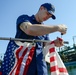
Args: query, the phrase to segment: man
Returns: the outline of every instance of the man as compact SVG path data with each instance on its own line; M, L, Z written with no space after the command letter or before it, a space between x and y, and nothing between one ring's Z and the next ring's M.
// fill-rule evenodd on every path
M63 25L59 24L61 25L54 25L54 26L52 25L48 26L43 24L42 22L43 22L49 19L49 18L56 19L55 14L54 16L55 8L51 3L45 3L41 5L38 12L34 15L30 16L26 15L22 15L18 17L17 21L16 25L17 23L17 32L15 38L27 39L31 39L34 40L32 39L45 40L49 40L48 35L50 33L56 32L58 31L63 34L67 33L66 32L66 28L67 29L65 25L61 24ZM42 49L45 45L45 43L43 43L37 42L36 44L36 48L34 53L33 58L28 68L27 73L26 75L48 75L46 62L43 60L43 53ZM55 45L58 47L62 46L63 45L63 41L59 41L58 37L55 41ZM14 60L15 62L15 57L11 60ZM21 43L24 43L24 41L21 41ZM4 61L3 64L5 64ZM5 58L7 55L4 57ZM10 72L9 70L8 73ZM8 52L7 50L6 52ZM13 63L12 61L11 63ZM7 75L7 73L5 74ZM2 68L3 70L3 67Z

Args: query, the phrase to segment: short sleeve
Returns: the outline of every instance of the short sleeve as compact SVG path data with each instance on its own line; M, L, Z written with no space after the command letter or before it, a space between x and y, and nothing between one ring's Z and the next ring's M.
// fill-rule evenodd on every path
M16 23L18 25L19 25L23 22L28 22L29 20L27 15L22 15L18 17Z

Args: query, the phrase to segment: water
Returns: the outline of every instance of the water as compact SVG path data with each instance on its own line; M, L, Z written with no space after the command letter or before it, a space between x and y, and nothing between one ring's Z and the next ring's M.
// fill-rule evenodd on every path
M76 65L71 66L73 65L66 67L68 71L69 75L76 75ZM50 73L50 71L48 75L52 75Z
M71 66L67 67L67 68L69 75L76 75L76 64L75 66Z

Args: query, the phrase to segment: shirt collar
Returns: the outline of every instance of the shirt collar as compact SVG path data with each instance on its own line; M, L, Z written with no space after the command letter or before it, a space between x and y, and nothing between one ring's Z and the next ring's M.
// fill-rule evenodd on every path
M35 15L32 15L31 18L39 24L42 24L36 20Z

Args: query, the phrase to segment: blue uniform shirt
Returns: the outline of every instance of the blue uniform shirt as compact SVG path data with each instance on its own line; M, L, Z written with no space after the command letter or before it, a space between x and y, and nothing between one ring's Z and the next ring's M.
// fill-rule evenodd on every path
M43 59L43 52L42 54L43 43L37 42L36 45L36 49L34 54L33 59L29 67L27 74L28 75L47 75L47 67L46 63ZM34 16L35 15L30 16L26 15L22 15L18 17L17 21L16 25L17 23L17 32L15 38L29 39L33 39L44 40L48 40L48 35L38 36L31 36L24 33L20 28L20 24L23 22L29 22L33 24L42 24L38 22L37 22ZM37 73L38 74L36 74L36 73Z

